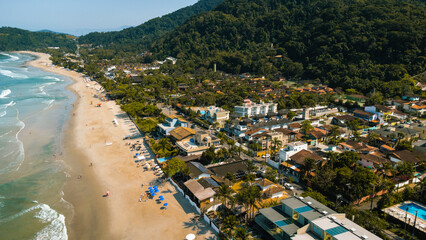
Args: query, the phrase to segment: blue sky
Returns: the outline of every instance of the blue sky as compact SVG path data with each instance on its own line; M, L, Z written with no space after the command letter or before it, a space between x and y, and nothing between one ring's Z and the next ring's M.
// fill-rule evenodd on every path
M2 10L0 16L0 26L7 26L20 28L33 31L45 29L79 35L94 31L106 31L119 29L123 26L135 26L153 18L167 14L184 7L194 4L198 0L0 0L0 7Z

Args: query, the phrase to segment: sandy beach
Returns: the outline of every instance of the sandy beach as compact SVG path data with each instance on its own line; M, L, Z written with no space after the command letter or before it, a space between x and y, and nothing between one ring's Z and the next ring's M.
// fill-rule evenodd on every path
M61 68L52 65L47 54L31 52L21 52L35 55L39 58L27 64L43 70L70 77L75 82L68 88L77 94L77 100L74 104L73 114L64 132L64 150L62 155L57 157L64 159L71 169L69 180L64 188L64 199L74 205L74 214L66 219L67 223L69 239L184 239L187 234L194 233L198 239L213 239L217 238L204 221L190 221L197 214L195 210L187 201L168 181L157 183L158 177L153 169L145 171L135 163L135 151L131 151L128 143L141 143L142 149L147 148L142 139L123 140L124 136L138 133L133 123L114 101L103 102L94 95L101 95L96 89L100 87L97 83L85 80L79 73ZM161 203L157 202L157 198L139 201L141 194L145 194L151 184L156 184L166 200ZM153 158L152 154L145 155L148 161ZM167 210L162 207L164 202L168 203ZM113 123L113 119L117 119L118 125ZM102 107L96 107L97 103L101 103ZM109 191L109 196L105 197L106 191Z

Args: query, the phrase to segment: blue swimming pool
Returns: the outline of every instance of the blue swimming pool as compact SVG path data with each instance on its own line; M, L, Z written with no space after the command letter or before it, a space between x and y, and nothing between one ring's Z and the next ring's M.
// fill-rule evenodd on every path
M422 219L426 221L426 209L423 207L415 203L410 203L400 206L399 208L405 211L407 211L407 206L408 208L408 213L413 214L411 215L416 215L416 210L417 212L417 216Z

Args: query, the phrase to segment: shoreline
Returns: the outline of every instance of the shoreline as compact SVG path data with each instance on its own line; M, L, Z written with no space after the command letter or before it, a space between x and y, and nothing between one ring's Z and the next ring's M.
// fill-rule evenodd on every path
M141 138L123 141L123 137L138 132L133 123L114 101L103 102L94 96L99 85L95 82L85 82L81 74L52 65L48 54L25 51L17 52L38 56L35 60L26 63L30 66L69 77L74 81L66 88L77 95L70 119L65 125L63 131L63 157L66 163L71 169L71 176L65 184L64 189L64 199L72 204L74 208L74 215L66 220L69 239L133 239L137 238L148 239L184 239L187 234L192 233L196 234L198 239L215 239L216 235L204 221L192 223L191 218L197 215L195 210L183 196L167 181L157 185L169 205L168 209L161 208L162 204L152 199L143 202L138 201L141 195L146 193L148 186L156 182L160 177L152 170L144 171L142 166L135 163L134 154L129 148L128 143L144 142ZM118 126L112 123L113 118L118 121ZM154 159L152 152L147 160ZM106 191L110 192L109 197L104 197ZM95 107L97 103L102 103L102 107ZM141 144L142 148L148 147Z

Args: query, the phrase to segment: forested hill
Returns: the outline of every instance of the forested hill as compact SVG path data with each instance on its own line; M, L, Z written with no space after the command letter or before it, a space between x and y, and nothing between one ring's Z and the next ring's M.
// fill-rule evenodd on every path
M60 47L63 49L69 49L71 50L76 48L74 39L77 38L71 35L52 33L54 32L33 32L16 28L6 27L2 27L0 30L0 51L28 50L40 50L45 49L49 47Z
M224 0L200 0L195 4L178 10L172 13L156 18L150 20L138 26L124 29L120 31L99 33L99 32L90 33L79 38L79 42L82 44L92 44L95 46L101 45L105 48L113 49L117 51L130 52L136 52L140 53L141 50L147 50L155 39L159 38L181 25L191 17L202 12L208 11L220 4Z
M186 69L196 68L202 66L207 68L216 63L218 69L230 73L238 73L249 72L267 75L281 72L284 76L318 80L336 87L353 88L365 93L375 89L392 96L401 94L401 91L410 91L410 87L401 87L402 81L406 86L411 84L407 79L402 80L406 74L413 75L426 71L425 52L426 20L425 3L419 0L251 0L223 0L225 1L212 11L198 15L155 43L152 50L160 57L169 55L182 59L181 64L187 64Z

